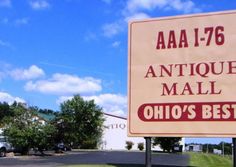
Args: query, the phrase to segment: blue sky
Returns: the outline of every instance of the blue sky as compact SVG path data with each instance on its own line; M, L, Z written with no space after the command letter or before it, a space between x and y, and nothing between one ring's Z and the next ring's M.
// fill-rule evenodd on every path
M200 1L188 0L95 0L91 1L79 0L0 0L0 101L6 101L10 103L15 100L25 102L29 105L56 110L59 110L59 104L65 100L70 98L75 94L79 94L86 99L93 99L107 112L118 115L127 116L127 40L128 21L134 19L180 15L184 14L231 10L236 9L236 1L228 0L215 1L211 0Z

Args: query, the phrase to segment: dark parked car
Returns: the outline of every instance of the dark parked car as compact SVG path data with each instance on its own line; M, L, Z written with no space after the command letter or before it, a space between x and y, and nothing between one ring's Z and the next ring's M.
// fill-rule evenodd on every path
M71 146L70 148L67 144L66 146L63 142L58 143L57 145L55 145L54 149L56 153L62 153L64 151L71 151Z

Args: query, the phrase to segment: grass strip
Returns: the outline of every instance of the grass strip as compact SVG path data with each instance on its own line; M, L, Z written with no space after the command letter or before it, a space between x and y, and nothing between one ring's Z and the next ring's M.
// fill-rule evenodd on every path
M230 156L224 156L224 157L220 155L211 154L201 153L188 153L190 156L190 166L199 167L232 167L232 160Z

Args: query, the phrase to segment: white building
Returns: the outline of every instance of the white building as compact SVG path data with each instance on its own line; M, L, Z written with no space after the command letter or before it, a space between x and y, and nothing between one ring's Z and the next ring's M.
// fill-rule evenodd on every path
M123 117L112 115L104 113L105 120L104 124L105 128L103 134L101 146L101 149L108 150L125 150L126 142L127 141L132 141L134 144L132 148L132 150L138 150L138 146L137 148L138 143L142 143L145 144L145 142L144 138L140 137L127 137L127 119Z
M0 136L4 135L3 134L3 130L4 129L0 128Z
M198 144L189 144L191 145L187 145L185 149L187 151L198 152L202 152L203 150L203 149L202 145Z
M222 154L222 150L214 149L213 150L213 154L216 154L221 155Z
M127 134L127 118L126 118L105 113L104 114L105 120L104 124L105 128L104 130L102 139L100 149L107 150L126 150L126 141L132 141L134 144L132 148L132 150L139 150L138 147L138 143L143 143L145 148L145 139L142 137L128 137ZM180 145L183 145L183 149L184 151L185 141L183 137L181 142L180 140ZM157 147L152 148L152 150L161 151L160 147L156 146Z

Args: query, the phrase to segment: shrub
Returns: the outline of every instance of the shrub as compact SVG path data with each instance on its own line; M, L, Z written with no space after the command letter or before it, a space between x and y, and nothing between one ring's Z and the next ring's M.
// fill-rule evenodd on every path
M144 148L144 143L138 143L138 148L141 152Z
M127 150L131 150L133 145L135 144L131 141L126 141L126 148Z
M85 141L84 140L80 147L82 149L96 149L97 147L97 141L95 140L89 139Z

